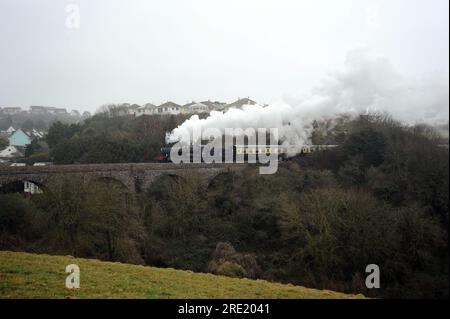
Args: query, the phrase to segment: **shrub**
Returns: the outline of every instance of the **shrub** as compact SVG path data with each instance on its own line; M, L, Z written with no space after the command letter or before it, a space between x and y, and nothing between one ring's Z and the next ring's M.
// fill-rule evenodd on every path
M260 269L253 254L243 254L236 252L233 246L229 243L219 242L216 247L215 251L212 253L210 262L208 264L208 271L213 273L236 277L243 277L256 278Z
M246 276L247 274L243 267L236 263L226 261L218 266L215 272L215 274L232 277L236 277L241 278Z

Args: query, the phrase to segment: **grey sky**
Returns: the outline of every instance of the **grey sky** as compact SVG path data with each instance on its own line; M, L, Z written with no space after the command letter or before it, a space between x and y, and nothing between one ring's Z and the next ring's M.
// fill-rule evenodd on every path
M420 76L430 73L442 73L448 77L449 41L448 0L419 1L319 0L312 1L254 0L166 0L162 1L134 0L0 0L0 106L52 105L94 111L100 104L126 102L142 104L148 102L159 103L170 99L178 103L185 103L191 100L216 99L229 102L239 97L248 96L264 104L288 96L296 96L308 90L329 72L341 66L348 51L360 46L368 47L378 54L387 57L400 73L412 76ZM80 29L66 28L66 5L76 3L80 9Z

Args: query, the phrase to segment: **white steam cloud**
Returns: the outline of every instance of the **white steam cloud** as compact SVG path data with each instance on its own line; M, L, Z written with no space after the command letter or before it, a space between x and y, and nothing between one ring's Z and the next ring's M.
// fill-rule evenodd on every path
M308 143L312 121L332 117L341 113L347 113L355 115L372 111L387 112L395 118L407 124L424 123L433 125L448 123L449 111L448 70L423 78L407 78L399 74L387 59L375 56L363 48L349 52L343 69L331 75L312 90L309 95L301 99L286 99L286 102L278 102L264 107L260 105L248 105L240 109L230 109L225 113L214 111L205 119L201 119L195 114L171 132L169 140L174 141L183 141L186 137L186 132L192 133L194 128L204 130L208 128L217 128L223 133L226 128L277 128L280 141L293 145L300 146Z

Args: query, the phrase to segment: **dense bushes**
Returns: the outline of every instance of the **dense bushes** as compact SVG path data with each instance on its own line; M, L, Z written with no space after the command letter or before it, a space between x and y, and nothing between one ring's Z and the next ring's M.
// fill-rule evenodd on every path
M297 212L291 212L296 216L286 216L280 221L283 232L294 248L289 259L292 278L306 278L302 281L311 286L348 291L356 284L360 287L364 286L363 279L365 266L373 263L378 265L382 271L384 292L390 295L401 296L403 292L396 291L396 284L409 285L418 281L422 274L428 274L434 277L423 281L424 288L430 286L429 280L446 279L442 275L444 270L441 266L445 259L439 259L440 254L446 246L443 232L435 221L419 209L414 207L394 208L378 200L366 191L322 188L301 195L300 206ZM421 290L420 293L431 295L435 292Z
M56 164L89 163L147 162L152 161L164 144L165 132L171 130L186 119L184 115L162 117L158 116L141 116L137 117L129 116L111 117L106 114L99 114L80 124L63 124L59 122L52 124L46 137L50 150L50 156Z
M31 236L32 214L34 210L33 206L29 202L25 200L18 194L0 194L0 249L11 249L9 250L23 249L27 246L27 242Z
M74 256L93 257L103 259L142 263L142 259L137 247L143 233L133 206L129 206L129 200L119 185L109 182L100 182L83 177L69 177L59 176L50 182L42 195L34 196L31 201L22 198L18 195L0 195L1 207L1 216L3 228L1 234L11 236L15 234L25 243L18 247L8 247L3 244L3 248L13 248L57 254L69 254Z

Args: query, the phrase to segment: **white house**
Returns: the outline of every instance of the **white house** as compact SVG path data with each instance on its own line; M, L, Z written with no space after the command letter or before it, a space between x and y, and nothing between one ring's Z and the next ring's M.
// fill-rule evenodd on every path
M183 106L182 111L182 113L192 114L199 113L204 113L209 112L210 108L209 106L203 103L199 102L192 102Z
M20 107L4 107L2 110L4 114L13 115L20 113L22 111Z
M141 107L137 104L131 104L133 105L129 105L127 109L127 114L130 115L135 115L136 117L139 108Z
M55 108L51 108L50 111L52 114L59 115L63 115L67 114L67 112L66 108L59 108L53 107Z
M171 101L164 103L157 107L156 113L154 114L165 115L176 115L181 113L181 106L173 102L169 102Z
M235 108L240 109L245 105L253 105L257 104L257 103L249 98L241 98L236 101L232 103L228 104L224 107L224 111L226 111L230 109L231 108Z
M209 101L202 101L201 103L208 106L209 108L209 110L214 110L219 111L223 110L227 103L222 102L218 101L213 101L207 100Z
M37 185L32 182L28 181L25 181L24 184L24 191L25 193L34 194L41 194L42 192L42 191Z
M15 146L10 145L1 151L0 152L0 158L5 159L9 159L17 157L22 157L23 155L19 149Z
M157 106L154 105L150 103L148 103L138 108L135 115L137 116L144 115L151 115L156 114L157 110Z
M6 131L7 134L10 135L14 133L16 131L13 126L10 126Z

